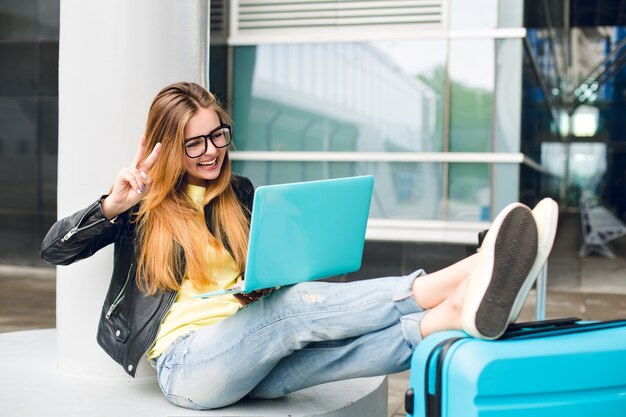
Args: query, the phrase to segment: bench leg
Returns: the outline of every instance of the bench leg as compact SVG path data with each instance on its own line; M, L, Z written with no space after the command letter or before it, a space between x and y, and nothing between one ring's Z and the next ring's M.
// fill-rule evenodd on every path
M604 256L611 259L615 259L616 256L612 250L605 244L601 245L599 245L595 248L597 252L598 252Z
M617 257L612 250L605 244L593 244L595 245L584 244L579 251L579 257L586 257L590 252L594 251L610 259L614 259Z

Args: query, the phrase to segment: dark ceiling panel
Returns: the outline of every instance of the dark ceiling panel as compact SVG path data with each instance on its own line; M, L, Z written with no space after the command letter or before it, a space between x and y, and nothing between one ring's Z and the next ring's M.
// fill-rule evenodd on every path
M570 27L622 26L626 26L626 0L570 0ZM532 28L539 28L546 27L545 2L555 2L564 0L526 0L524 6L524 15L525 27Z

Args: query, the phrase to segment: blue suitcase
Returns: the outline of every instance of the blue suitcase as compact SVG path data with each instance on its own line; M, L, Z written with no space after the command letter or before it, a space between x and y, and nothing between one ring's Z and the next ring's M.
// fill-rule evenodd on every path
M410 381L405 404L407 415L415 417L552 417L569 416L626 417L626 321L582 323L574 318L513 325L500 340L490 341L472 338L460 331L450 331L433 334L419 344L412 358Z

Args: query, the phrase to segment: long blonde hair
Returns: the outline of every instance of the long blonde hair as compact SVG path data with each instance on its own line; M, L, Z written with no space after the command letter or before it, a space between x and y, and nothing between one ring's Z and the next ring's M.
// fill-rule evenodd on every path
M249 222L243 207L237 198L231 183L231 166L227 152L217 179L208 182L204 201L205 205L212 201L211 221L213 233L207 228L204 216L185 193L186 183L183 161L185 157L183 146L185 128L190 119L202 108L214 110L222 123L229 123L230 119L215 97L204 88L194 83L182 82L167 86L155 97L150 108L145 132L147 149L152 149L159 141L162 145L161 152L149 174L153 181L150 192L141 202L136 218L137 226L138 265L136 275L138 286L148 294L153 294L159 291L177 291L180 287L181 277L187 274L197 289L215 282L207 268L207 245L211 244L218 248L228 247L240 271L244 271L248 240Z

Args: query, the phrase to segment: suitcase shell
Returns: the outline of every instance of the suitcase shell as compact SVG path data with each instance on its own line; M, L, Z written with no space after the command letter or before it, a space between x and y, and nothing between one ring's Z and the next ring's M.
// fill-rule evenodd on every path
M626 321L568 325L549 329L518 330L515 335L508 334L504 340L490 341L472 338L459 331L440 332L430 336L419 344L413 356L406 404L407 415L415 417L540 417L578 416L626 417Z

